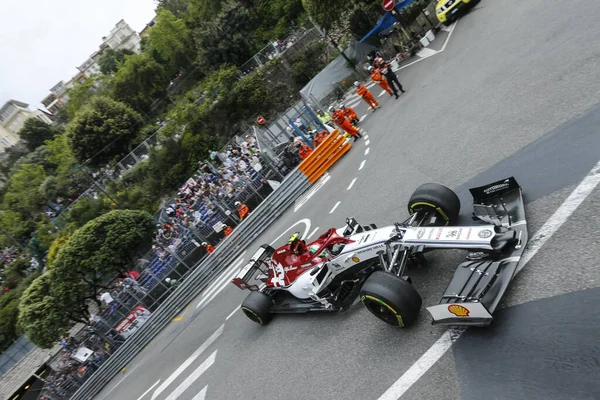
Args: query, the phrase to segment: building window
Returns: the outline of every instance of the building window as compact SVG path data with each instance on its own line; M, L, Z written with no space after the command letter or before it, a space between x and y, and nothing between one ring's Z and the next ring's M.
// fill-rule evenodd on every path
M0 114L0 121L3 121L10 117L10 116L14 111L15 109L13 105L11 104L12 105L8 105L4 111Z

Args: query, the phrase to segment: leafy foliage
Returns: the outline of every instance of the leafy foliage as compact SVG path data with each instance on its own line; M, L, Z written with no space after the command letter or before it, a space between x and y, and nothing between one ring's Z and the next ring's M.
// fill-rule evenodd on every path
M196 45L198 64L206 71L214 71L224 64L231 64L240 66L254 55L256 51L260 49L253 37L252 33L257 24L256 16L251 14L247 9L232 1L222 3L222 10L213 21L203 23L193 31Z
M2 209L20 213L24 218L32 216L38 212L43 199L38 189L40 185L46 178L46 174L43 167L39 165L24 164L22 168L12 175L7 184L7 190L2 203Z
M134 54L132 51L125 49L120 49L116 51L109 47L104 50L98 62L102 74L106 75L110 75L114 73L118 70L125 60L127 56Z
M28 149L31 151L44 144L45 141L53 138L58 132L52 126L37 118L30 118L25 121L23 128L19 131L19 135L26 141Z
M113 87L113 94L115 98L127 104L139 112L146 113L150 111L152 103L157 100L162 100L166 95L167 78L165 68L149 55L143 54L136 54L128 57L123 65L115 75L112 81Z
M94 97L107 92L108 88L108 83L106 77L98 75L94 75L83 82L68 90L69 100L63 109L67 114L69 120L72 120L83 107L88 104Z
M292 59L292 75L296 83L299 87L303 87L305 85L326 66L328 61L326 52L327 44L321 40L317 42L314 42L301 51L294 55Z
M54 278L53 272L48 272L35 279L24 292L20 300L18 318L18 325L33 343L42 348L51 348L60 337L63 334L67 331L71 323L72 323L68 316L69 312L65 304L60 304L54 295L52 289Z
M171 64L181 67L189 63L188 53L191 46L191 32L186 26L184 21L176 18L172 12L166 9L159 9L157 16L157 20L156 25L151 28L148 39L150 44L160 55L163 59Z
M97 165L105 163L114 157L122 156L128 152L130 145L138 134L140 115L125 104L106 97L99 97L92 100L90 104L83 109L77 115L68 125L66 132L73 154L80 163L90 159L91 163Z

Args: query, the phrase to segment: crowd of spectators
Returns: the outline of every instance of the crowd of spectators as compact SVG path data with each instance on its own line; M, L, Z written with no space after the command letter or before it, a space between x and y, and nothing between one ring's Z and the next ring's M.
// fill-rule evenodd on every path
M45 384L39 400L52 400L65 399L71 396L76 390L110 355L110 345L102 340L94 334L88 331L82 331L81 337L77 338L72 336L62 338L61 343L61 349L57 357L58 359L55 364L55 372L46 378Z
M179 244L185 237L190 228L205 228L204 231L213 229L214 225L220 223L227 216L223 213L232 208L239 194L255 182L265 183L261 170L262 166L258 156L259 152L255 137L251 135L246 135L245 139L239 143L235 141L225 147L222 152L209 150L209 160L200 162L198 171L179 189L176 195L163 209L163 222L157 225L157 233L154 245L154 249L161 252L166 252L170 246ZM192 234L189 240L194 241Z

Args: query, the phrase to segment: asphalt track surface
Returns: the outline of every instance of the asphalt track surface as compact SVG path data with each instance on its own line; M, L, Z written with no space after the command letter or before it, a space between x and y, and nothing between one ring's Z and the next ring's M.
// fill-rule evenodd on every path
M600 223L600 189L592 185L573 207L573 192L598 175L588 174L600 159L600 41L600 5L592 1L559 2L554 0L502 1L483 0L478 7L459 21L443 51L397 73L407 92L397 100L381 95L382 108L371 115L362 104L357 107L358 115L368 115L360 125L369 137L356 142L351 150L329 173L326 183L297 209L293 206L263 234L215 285L204 292L128 366L126 372L114 378L96 398L133 400L270 399L376 399L380 398L425 399L600 399L600 312L600 277L597 227ZM464 222L472 210L467 188L514 175L524 189L530 236L562 216L563 223L541 237L530 261L513 281L491 328L466 330L448 350L429 356L447 329L431 325L428 313L423 309L415 326L403 331L381 323L358 303L345 313L328 314L277 315L267 327L259 327L237 310L247 293L227 283L230 277L261 243L282 243L296 230L314 238L328 227L342 227L346 216L355 216L359 222L383 225L406 218L406 203L414 188L425 182L438 182L455 189L462 199ZM426 307L435 304L464 254L458 250L428 253L429 267L410 272ZM431 361L427 367L414 373L424 358Z

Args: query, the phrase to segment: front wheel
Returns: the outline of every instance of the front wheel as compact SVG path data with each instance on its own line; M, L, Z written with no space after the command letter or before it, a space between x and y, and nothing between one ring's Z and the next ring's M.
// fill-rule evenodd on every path
M415 190L410 199L408 205L409 212L411 215L420 210L429 211L436 217L433 222L428 222L427 225L434 226L446 226L455 222L460 212L460 201L457 195L450 189L440 184L434 183L427 183L420 186Z
M360 291L360 298L364 306L376 317L390 325L400 327L408 327L416 321L419 312L422 304L421 296L411 284L405 280L392 274L381 271L376 271L366 281Z
M271 308L273 307L273 302L271 298L262 292L252 291L249 294L241 305L241 309L247 317L253 321L258 323L261 325L265 325L269 323L272 318Z

